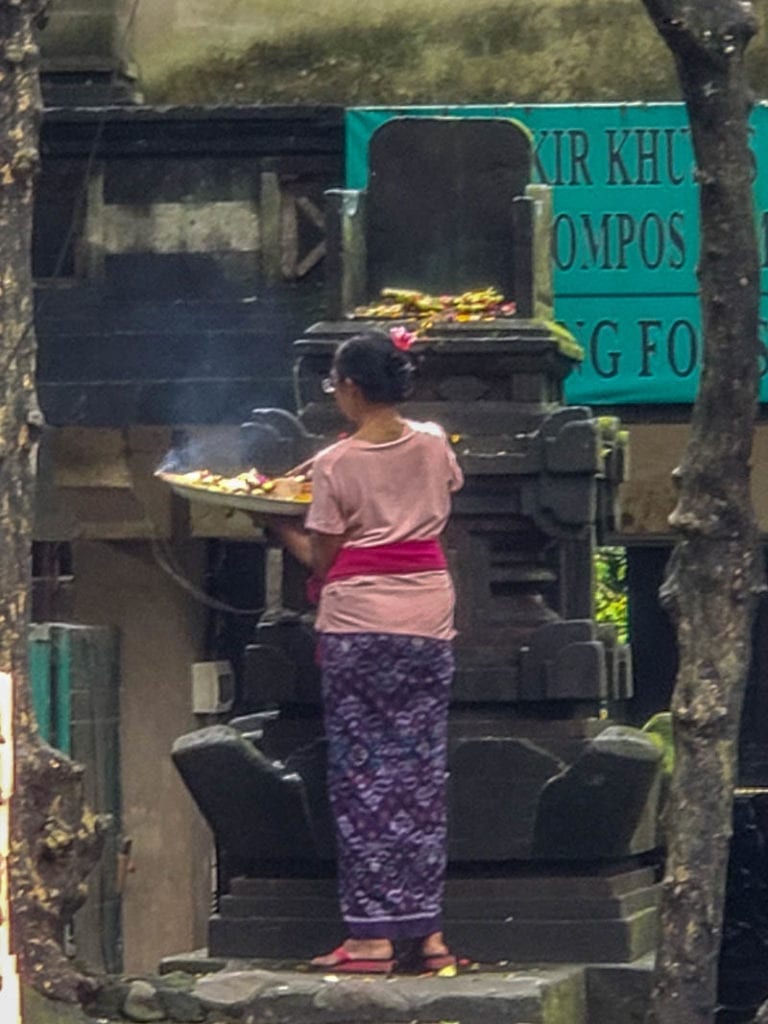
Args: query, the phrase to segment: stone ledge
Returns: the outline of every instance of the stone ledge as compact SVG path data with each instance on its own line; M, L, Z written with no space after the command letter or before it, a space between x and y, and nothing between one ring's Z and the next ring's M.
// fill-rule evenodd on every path
M224 1024L233 1020L246 1024L294 1024L299 1020L304 1024L438 1024L445 1021L459 1021L463 1024L587 1024L585 972L582 966L514 967L500 965L494 970L471 969L453 977L395 975L389 978L316 973L277 962L230 961L223 970L218 962L198 953L164 960L159 977L140 979L107 979L89 1012L105 1020L174 1021L183 1024Z
M102 978L99 992L85 1014L79 1007L52 1002L27 989L24 994L24 1024L88 1024L121 1021L190 1024L334 1024L558 1024L640 1024L644 1019L653 960L648 956L631 964L517 965L475 965L453 977L418 976L348 976L310 972L305 967L274 960L249 961L209 958L203 950L164 959L157 976Z

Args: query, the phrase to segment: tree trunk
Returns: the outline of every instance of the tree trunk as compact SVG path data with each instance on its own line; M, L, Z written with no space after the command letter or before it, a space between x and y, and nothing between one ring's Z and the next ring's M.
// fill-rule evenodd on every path
M704 352L701 384L694 408L690 438L676 477L680 496L669 523L679 535L660 595L676 621L680 666L672 703L676 762L671 788L666 871L662 895L660 940L649 1018L651 1024L708 1024L714 1020L719 955L741 709L751 653L751 628L758 594L762 589L761 559L750 492L750 460L757 393L759 266L752 196L753 163L748 147L748 116L751 103L743 72L743 54L756 28L751 4L737 0L643 0L653 22L673 53L690 121L700 192L701 249L699 266Z
M44 0L0 0L0 531L0 669L11 673L14 682L17 784L12 810L11 882L13 943L23 978L48 995L74 1002L86 984L60 950L62 923L83 900L83 878L98 858L104 823L83 809L81 769L40 742L30 704L27 660L33 496L38 436L42 420L34 393L35 347L31 261L33 182L38 160L37 141L40 109L37 48L33 35L34 20L43 12Z

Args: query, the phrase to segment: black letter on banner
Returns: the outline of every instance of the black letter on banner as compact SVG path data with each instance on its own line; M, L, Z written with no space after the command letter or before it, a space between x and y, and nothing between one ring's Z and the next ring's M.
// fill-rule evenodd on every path
M667 340L667 352L669 365L676 377L687 378L695 369L698 356L698 347L696 335L693 327L687 320L677 320L672 324ZM687 333L689 350L688 355L688 362L685 368L681 369L677 363L676 335L681 328Z
M670 183L676 185L680 184L686 179L683 174L677 175L675 172L675 163L674 159L675 153L675 142L678 137L677 129L672 128L663 129L666 135L667 165L667 175Z
M641 258L648 269L657 269L661 264L664 253L664 245L665 235L664 224L660 216L656 213L647 213L640 222L640 234L639 238ZM655 228L655 244L653 257L649 253L650 245L649 234L654 233Z
M568 270L572 268L576 259L577 249L577 236L576 231L570 216L566 214L560 214L554 219L553 230L553 257L560 270ZM569 235L568 242L569 240L568 258L566 259L561 256L561 247L560 243L561 235L560 228L561 224L565 224Z
M670 243L677 251L677 257L671 256L669 260L669 264L672 269L680 269L684 266L686 257L685 246L685 238L682 229L684 221L684 214L680 211L676 211L671 214L669 220Z
M618 257L616 265L617 269L627 269L626 256L626 248L635 238L635 227L633 219L631 215L626 213L620 213L616 215L618 227Z
M660 129L637 129L638 168L638 184L660 184L659 167L659 153L658 146ZM645 149L644 142L646 136L650 138L650 147ZM647 164L650 171L650 176L646 177L645 170Z
M609 231L611 214L607 213L602 216L600 222L599 233L593 229L591 214L582 213L581 218L589 252L593 265L597 266L601 259L601 249L602 255L601 269L611 270L610 257L610 236ZM589 265L585 261L582 265L583 269L587 269Z
M606 328L612 328L615 337L618 333L618 323L610 320L601 320L595 326L592 332L589 345L592 364L597 375L603 378L611 378L617 376L619 370L620 352L615 350L606 353L609 360L609 369L600 367L598 348L602 331Z
M616 133L615 130L607 129L609 166L610 171L608 184L615 184L619 183L628 185L633 183L623 159L621 152L631 133L628 129L622 129L623 139L617 147L615 137ZM622 178L617 183L616 174L617 170L620 174Z
M540 158L539 152L543 144L549 136L550 131L545 129L541 131L536 144L533 155L538 182L545 185L551 185L552 183L544 168Z
M569 185L579 185L579 170L581 173L581 180L583 184L591 185L592 181L587 164L587 160L589 149L589 136L584 130L569 130L571 148L570 156L571 162L571 173Z
M552 184L556 185L560 185L564 184L563 169L563 138L566 134L564 129L556 129L552 131L555 141L555 176Z
M659 329L661 326L661 320L641 320L637 322L641 330L641 353L642 359L640 372L638 376L643 377L652 377L654 374L650 366L650 358L657 350L657 343L650 338L650 330L653 328Z

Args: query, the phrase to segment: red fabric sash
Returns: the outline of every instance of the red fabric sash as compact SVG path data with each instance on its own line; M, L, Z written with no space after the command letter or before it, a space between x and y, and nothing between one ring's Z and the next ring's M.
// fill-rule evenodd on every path
M443 570L447 568L446 558L438 539L406 541L359 548L341 547L325 578L324 583L355 576L390 574L394 575Z
M402 574L446 570L447 562L441 544L437 539L416 541L407 541L362 548L341 548L325 578L321 579L313 573L307 581L306 589L308 600L313 604L318 604L323 585L328 582L360 575Z

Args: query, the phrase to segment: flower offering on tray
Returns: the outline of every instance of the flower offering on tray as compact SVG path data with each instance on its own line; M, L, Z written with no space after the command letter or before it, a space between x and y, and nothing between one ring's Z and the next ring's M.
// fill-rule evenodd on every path
M467 292L457 296L451 295L434 296L417 291L391 288L384 288L381 293L381 301L369 305L357 307L351 314L351 319L380 319L417 320L416 334L421 335L437 324L472 322L515 316L516 303L506 301L503 295L493 288Z
M299 514L312 501L312 487L309 475L305 473L275 477L270 477L253 468L234 476L227 476L203 469L183 473L159 471L155 475L172 487L175 492L189 499L254 512Z
M311 501L311 482L305 474L300 475L270 478L254 468L233 477L224 476L204 469L182 473L159 472L158 476L172 482L190 487L194 487L229 495L269 497L306 502Z

